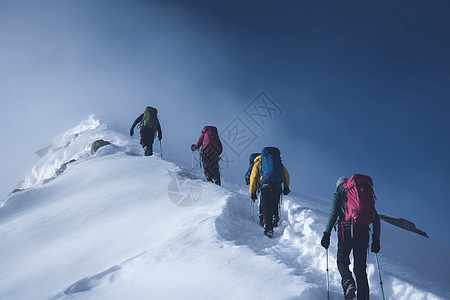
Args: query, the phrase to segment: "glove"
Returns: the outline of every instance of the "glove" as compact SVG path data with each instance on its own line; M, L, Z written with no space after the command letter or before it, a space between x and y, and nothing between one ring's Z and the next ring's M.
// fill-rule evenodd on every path
M195 145L196 144L192 144L190 148L192 150L190 151L195 151L196 150Z
M160 137L159 135L158 140L161 141L162 137L161 135Z
M254 202L257 198L257 197L256 193L252 193L251 196L251 198Z
M284 195L288 195L290 192L290 191L289 187L284 187L283 192Z
M324 232L323 235L321 242L321 245L326 249L330 248L329 247L330 241L330 233L326 232Z
M130 136L133 136L134 132L134 130L132 129L130 129Z
M380 250L380 242L379 240L375 240L373 242L372 241L371 252L378 253Z

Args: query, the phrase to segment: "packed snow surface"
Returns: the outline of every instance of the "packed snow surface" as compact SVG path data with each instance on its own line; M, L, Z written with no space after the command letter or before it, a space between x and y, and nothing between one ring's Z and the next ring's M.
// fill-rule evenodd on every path
M192 174L189 165L177 165L163 159L157 154L151 157L144 157L137 141L114 129L112 125L92 116L78 126L55 139L47 152L26 177L21 191L4 200L0 211L0 299L273 299L326 299L326 252L319 244L328 216L330 201L303 195L295 191L282 199L281 225L275 230L274 239L266 238L258 223L257 206L253 208L245 185L227 181L225 188L204 182L200 169ZM450 266L449 249L434 241L382 222L381 250L379 258L386 299L450 299ZM337 237L333 231L329 253L330 299L343 299L339 275L335 264ZM368 274L372 299L382 299L379 277L374 254L368 253ZM98 139L108 140L113 144L102 147L94 155L90 155L91 143ZM62 174L44 184L62 164L75 159ZM248 166L242 166L243 176Z

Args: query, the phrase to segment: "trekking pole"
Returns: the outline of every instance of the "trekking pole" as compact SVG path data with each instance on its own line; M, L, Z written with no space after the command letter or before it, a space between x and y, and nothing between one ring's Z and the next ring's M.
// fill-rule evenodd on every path
M255 201L252 200L252 219L254 216L254 207Z
M281 197L279 202L278 205L279 218L281 221L281 206L283 199L283 193L281 193Z
M279 218L281 221L282 216L281 211L281 206L279 203L279 209L278 207L279 211Z
M382 294L383 300L385 300L384 290L383 288L383 284L381 276L381 272L379 264L378 257L377 253L375 253L377 266L379 275L380 283Z
M192 176L194 176L194 151L192 151Z
M223 171L220 163L221 157L219 157L219 163L218 161L219 169L220 174L219 175L222 188L224 185L223 177L222 175Z
M135 152L134 141L133 136L130 136L130 137L132 141L132 151L133 155L137 154Z
M330 297L329 292L329 272L328 257L328 249L326 249L326 260L327 268L326 266L327 278L327 299L329 300Z
M160 147L161 158L163 158L162 144L161 139L160 141L159 139Z

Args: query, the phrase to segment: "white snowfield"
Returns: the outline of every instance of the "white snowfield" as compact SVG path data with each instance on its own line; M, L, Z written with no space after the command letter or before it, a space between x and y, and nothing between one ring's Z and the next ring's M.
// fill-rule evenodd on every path
M224 188L205 182L201 176L192 179L189 167L183 168L164 160L158 155L143 157L139 144L94 117L90 118L56 139L52 147L25 179L24 190L13 194L3 202L0 213L0 299L290 299L326 299L326 252L319 244L328 216L330 201L301 195L295 191L283 199L280 225L275 231L273 240L265 237L259 225L255 205L255 217L252 218L252 207L246 186L228 182ZM382 222L382 236L379 257L386 299L450 299L450 250L434 241ZM337 239L334 230L329 251L330 277L330 299L344 299L335 260ZM368 274L372 299L382 299L380 284L374 254L368 251ZM46 184L42 184L61 164L75 158L65 172ZM90 147L93 141L101 138L113 144L102 148L94 155L90 155ZM242 166L243 176L248 166Z

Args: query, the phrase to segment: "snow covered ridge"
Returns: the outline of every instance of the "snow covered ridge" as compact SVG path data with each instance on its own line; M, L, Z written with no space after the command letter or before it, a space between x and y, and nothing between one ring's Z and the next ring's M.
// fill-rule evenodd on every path
M146 157L133 154L130 138L92 117L54 141L54 145L35 167L35 182L25 190L11 195L0 212L0 299L235 299L326 299L326 266L325 251L319 244L328 215L330 201L294 193L283 198L280 224L272 240L263 235L256 216L252 219L252 207L246 186L227 182L227 189L206 182L201 178L190 178L188 169L162 159L158 156ZM434 241L383 222L379 258L382 271L384 291L387 299L450 299L449 249ZM330 250L330 299L342 299L339 274L335 265L337 236L332 233ZM381 299L381 292L374 256L368 253L368 274L372 299ZM71 159L76 159L63 174L41 186L38 179L52 174L50 166L58 166ZM112 144L102 148L94 155L90 155L90 145L97 139L109 140ZM196 201L187 201L192 196Z
M123 134L109 128L112 124L104 122L92 115L90 115L88 119L82 122L77 126L54 139L52 144L36 152L41 158L39 162L33 167L29 174L27 174L20 189L25 189L41 185L54 178L59 169L62 174L61 167L65 168L69 163L89 158L92 143L99 139L107 140L117 147L124 147L121 151L131 151L129 144L129 138Z

